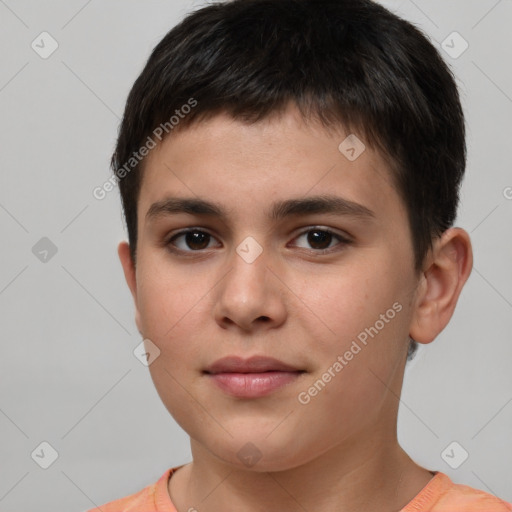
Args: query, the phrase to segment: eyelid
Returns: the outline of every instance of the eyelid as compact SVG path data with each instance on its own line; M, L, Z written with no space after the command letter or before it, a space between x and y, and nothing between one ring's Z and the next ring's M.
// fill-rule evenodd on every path
M320 225L312 225L305 228L301 228L301 230L295 235L294 239L302 235L315 230L326 232L346 242L352 242L352 237L347 233L342 233L332 228Z
M168 247L173 252L183 254L191 254L195 253L199 254L209 249L205 249L194 251L191 250L187 251L182 250L173 246L171 243L174 240L185 235L190 232L200 232L205 234L209 236L213 239L217 239L208 229L201 227L197 226L193 226L187 228L181 229L171 234L164 239L163 244L164 247Z
M334 251L337 246L342 245L347 245L353 243L353 240L351 236L347 234L342 234L331 228L320 225L311 225L300 229L301 230L294 235L292 241L312 231L316 230L325 232L338 239L339 243L332 247L325 249L309 249L299 248L313 253L320 254ZM186 251L175 247L170 243L174 240L191 232L200 232L206 234L215 240L216 238L208 229L197 226L194 226L182 229L166 237L163 243L164 246L169 248L172 252L186 255L199 254L203 253L208 250L208 248L194 251L195 250L188 250Z
M330 234L333 238L338 239L338 243L331 247L324 249L314 249L298 248L306 251L318 255L328 254L342 250L344 246L352 244L353 240L351 236L347 234L342 234L335 230L331 228L319 225L313 225L301 230L293 239L294 240L308 233L316 230L324 232Z

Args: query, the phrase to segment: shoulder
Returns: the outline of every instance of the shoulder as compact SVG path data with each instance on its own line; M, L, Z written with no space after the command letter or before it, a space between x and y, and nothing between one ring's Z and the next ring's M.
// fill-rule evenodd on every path
M512 512L512 504L505 501L489 493L464 485L452 483L452 488L450 488L442 496L439 501L439 512L452 512L455 504L457 510L461 510L469 512ZM432 509L437 512L437 508Z
M407 512L418 511L427 512L512 512L512 504L500 499L493 495L483 491L464 485L454 483L445 473L437 472L434 477L418 496L402 511Z
M88 510L87 512L157 512L163 509L158 506L165 500L165 506L169 505L173 508L165 508L166 512L176 512L167 494L167 482L171 475L177 468L170 468L162 475L158 481L147 486L137 492L116 500L104 504L93 509Z

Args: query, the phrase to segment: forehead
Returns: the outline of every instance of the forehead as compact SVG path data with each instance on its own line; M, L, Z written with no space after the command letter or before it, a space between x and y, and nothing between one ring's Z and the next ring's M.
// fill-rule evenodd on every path
M341 127L329 130L317 123L307 123L295 109L289 109L283 114L249 124L223 114L193 124L172 134L154 149L147 157L144 166L139 202L139 221L143 223L146 216L155 204L171 197L208 198L224 204L223 214L252 215L256 212L264 213L268 219L272 218L270 207L276 212L275 203L292 198L304 198L310 196L335 195L369 210L386 214L396 213L403 214L403 206L395 189L390 170L385 158L356 135L349 133Z

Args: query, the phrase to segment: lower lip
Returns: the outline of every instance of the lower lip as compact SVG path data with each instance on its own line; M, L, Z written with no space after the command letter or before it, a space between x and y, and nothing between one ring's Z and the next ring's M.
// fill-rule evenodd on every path
M265 396L288 384L296 380L303 372L270 371L261 373L225 373L209 374L208 377L212 379L215 384L226 393L236 397L245 398L256 398Z

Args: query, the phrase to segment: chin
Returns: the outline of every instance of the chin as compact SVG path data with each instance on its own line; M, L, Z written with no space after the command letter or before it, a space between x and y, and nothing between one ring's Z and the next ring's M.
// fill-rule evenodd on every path
M252 438L247 435L223 440L214 446L205 445L208 450L218 459L232 467L241 470L251 471L260 473L267 472L276 472L289 470L308 462L308 458L301 455L296 442L294 442L292 436L288 436L288 441L281 444L276 444L275 440L271 442L260 434L259 438Z

